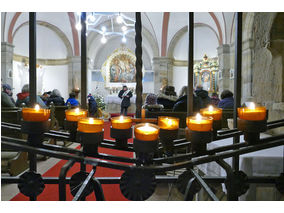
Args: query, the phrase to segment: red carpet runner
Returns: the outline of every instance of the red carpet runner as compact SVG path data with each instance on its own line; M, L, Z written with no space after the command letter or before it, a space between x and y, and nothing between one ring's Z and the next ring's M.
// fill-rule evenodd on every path
M127 199L121 194L120 189L118 184L103 184L102 186L104 193L106 201L126 201ZM44 190L37 198L37 200L42 201L59 201L58 188L58 184L46 184ZM94 177L120 177L123 171L106 168L101 167L97 167L97 170ZM68 161L64 160L61 160L54 166L45 173L44 172L43 177L58 177L60 172L61 167ZM115 150L104 148L99 148L99 153L105 153L118 156L129 157L133 157L133 152L128 152ZM80 164L76 163L69 171L67 174L67 177L71 177L72 175L80 170ZM30 199L19 192L15 197L10 200L14 201L27 201ZM104 135L105 139L110 139L110 122L106 122L104 129ZM73 199L73 197L70 192L69 183L66 186L66 200L69 201ZM95 199L94 192L85 199L88 201L94 201ZM90 171L92 167L89 164L87 167L87 171Z

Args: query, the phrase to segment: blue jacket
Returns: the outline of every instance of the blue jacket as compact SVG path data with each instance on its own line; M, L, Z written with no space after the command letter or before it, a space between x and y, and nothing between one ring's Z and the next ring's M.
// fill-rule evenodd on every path
M71 106L78 106L79 104L79 102L74 98L71 98L67 99L67 100L65 105L69 104L67 103L70 102Z
M221 100L218 104L218 107L224 109L233 108L234 106L234 98L232 97L227 97L229 98L225 98Z

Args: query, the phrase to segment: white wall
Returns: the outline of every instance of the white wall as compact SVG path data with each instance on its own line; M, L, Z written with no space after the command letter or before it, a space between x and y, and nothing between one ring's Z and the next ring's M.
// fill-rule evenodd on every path
M46 91L50 91L54 89L58 89L61 93L62 97L66 100L69 96L68 91L68 66L66 65L61 65L59 66L42 66L42 68L37 69L37 94L41 94ZM13 64L13 85L14 89L13 91L14 95L13 95L16 100L16 94L20 93L22 88L24 84L28 84L29 80L29 76L28 69L24 67L24 65L22 62L18 62L14 61Z
M175 66L173 66L173 85L175 88L175 90L177 94L178 96L182 87L187 85L187 79L188 74L187 67Z

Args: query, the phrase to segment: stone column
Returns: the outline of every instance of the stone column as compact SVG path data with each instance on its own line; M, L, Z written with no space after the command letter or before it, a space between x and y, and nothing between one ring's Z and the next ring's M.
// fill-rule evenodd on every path
M252 100L252 74L253 66L252 62L253 52L254 43L252 39L247 39L249 40L243 41L242 60L242 102L249 101L251 98Z
M75 56L68 58L68 90L69 94L74 88L80 88L81 90L81 56ZM80 93L79 95L79 101L80 99Z
M217 48L219 64L219 71L223 74L220 74L221 78L218 78L218 84L217 84L219 88L219 93L226 89L230 89L230 50L230 46L227 44L223 44L225 45L222 45Z
M13 87L13 57L14 45L11 44L6 42L1 42L1 75L2 83L6 83Z
M168 79L168 85L173 85L173 60L172 58L164 57L154 57L152 60L153 65L154 77L154 92L156 95L159 91L162 85L162 81L164 78Z

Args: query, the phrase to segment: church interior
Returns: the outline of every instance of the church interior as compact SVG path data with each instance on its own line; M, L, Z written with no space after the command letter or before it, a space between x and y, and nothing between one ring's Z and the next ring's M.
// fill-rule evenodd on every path
M1 201L8 201L218 201L284 201L284 12L1 12Z

